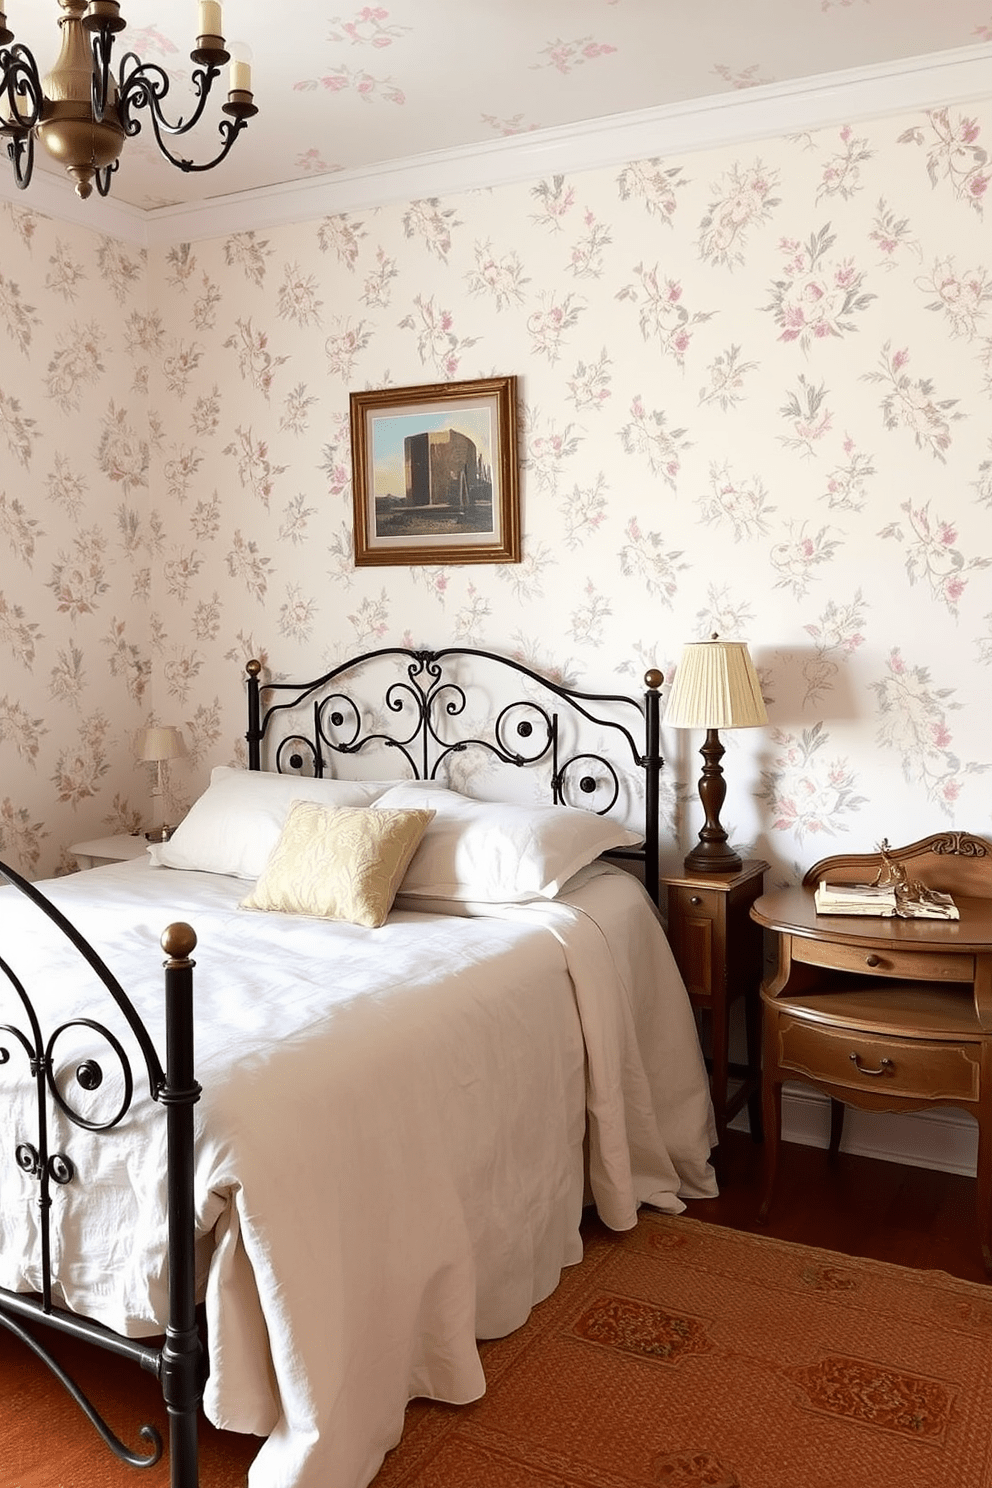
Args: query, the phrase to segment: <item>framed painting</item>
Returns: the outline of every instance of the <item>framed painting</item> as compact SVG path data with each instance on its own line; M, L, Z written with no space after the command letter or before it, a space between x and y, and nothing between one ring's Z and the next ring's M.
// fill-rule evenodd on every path
M350 394L354 514L354 559L356 566L520 562L520 523L517 443L516 377L502 377Z

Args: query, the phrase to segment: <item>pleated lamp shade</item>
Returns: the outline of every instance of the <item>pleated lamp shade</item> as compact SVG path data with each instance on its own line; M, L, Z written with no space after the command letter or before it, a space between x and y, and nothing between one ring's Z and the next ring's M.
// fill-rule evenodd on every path
M709 640L686 644L671 689L664 720L666 725L681 728L735 728L761 726L767 723L767 715L756 672L745 641L726 641L714 636Z

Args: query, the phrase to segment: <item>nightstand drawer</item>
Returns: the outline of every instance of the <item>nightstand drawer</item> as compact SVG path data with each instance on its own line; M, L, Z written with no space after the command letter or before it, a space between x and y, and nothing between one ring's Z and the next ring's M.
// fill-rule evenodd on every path
M874 1037L855 1031L825 1028L823 1024L781 1015L778 1022L778 1059L782 1068L801 1077L875 1095L932 1100L978 1100L980 1087L980 1046L908 1039Z
M793 935L791 939L792 960L820 967L861 974L931 981L973 982L975 974L974 958L967 955L894 948L878 949L813 940Z

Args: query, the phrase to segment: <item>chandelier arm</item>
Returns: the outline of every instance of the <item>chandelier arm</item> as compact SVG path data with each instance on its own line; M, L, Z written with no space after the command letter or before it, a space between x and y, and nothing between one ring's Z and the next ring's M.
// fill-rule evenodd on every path
M220 75L220 68L214 66L198 67L192 72L191 81L198 102L188 119L181 117L172 124L162 111L161 102L170 87L170 80L162 67L154 63L144 63L133 53L128 53L121 61L117 105L121 122L127 134L134 135L140 128L140 121L133 119L131 111L147 108L149 112L160 147L162 133L179 136L191 131L202 117L209 97L214 79ZM129 61L134 63L132 70L126 74L126 65Z
M22 190L27 188L32 178L34 157L34 137L31 131L11 135L7 142L7 151L12 167L17 187Z
M225 119L218 124L218 131L224 141L223 149L209 161L198 163L172 153L166 144L159 129L159 122L153 112L152 124L159 150L170 163L186 173L196 173L208 171L221 163L230 151L237 136L247 125L247 118L239 117L234 120Z
M34 57L25 46L18 44L12 47L0 49L0 94L5 94L9 111L9 118L0 123L0 133L18 133L32 129L41 120L44 98L42 84ZM22 111L25 98L29 105L27 112Z
M115 160L104 169L94 171L94 182L99 195L105 198L109 193L113 175L119 167L119 160Z

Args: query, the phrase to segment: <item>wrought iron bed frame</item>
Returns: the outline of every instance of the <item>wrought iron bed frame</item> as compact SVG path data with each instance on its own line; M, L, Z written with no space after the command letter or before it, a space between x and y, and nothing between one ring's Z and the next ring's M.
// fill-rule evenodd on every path
M140 1049L151 1097L166 1109L169 1282L169 1313L163 1343L129 1338L54 1305L50 1242L51 1188L75 1181L75 1164L66 1151L50 1151L48 1128L49 1100L78 1128L103 1133L118 1125L132 1105L135 1081L127 1051L108 1026L91 1018L72 1018L47 1033L24 986L10 962L0 954L0 969L21 1004L29 1033L11 1023L0 1024L0 1068L13 1057L2 1035L9 1035L28 1060L36 1088L36 1141L19 1141L13 1156L18 1166L38 1182L41 1294L14 1293L0 1287L0 1326L23 1341L63 1384L117 1458L135 1467L153 1466L162 1456L162 1437L154 1425L142 1425L138 1433L149 1449L144 1453L127 1447L110 1428L74 1380L27 1325L38 1324L132 1360L159 1379L169 1418L171 1488L197 1488L197 1416L205 1378L205 1361L196 1317L193 1184L194 1166L193 1106L201 1093L193 1073L192 952L197 942L193 929L182 921L170 925L163 934L167 1060L164 1071L150 1035L118 980L81 934L43 894L9 867L0 862L0 876L38 908L88 963L123 1015ZM120 1068L123 1092L119 1109L105 1121L89 1120L56 1082L56 1046L67 1029L85 1027L102 1039ZM82 1059L73 1073L80 1092L94 1091L104 1082L103 1055Z
M307 734L293 726L281 739L267 741L275 770L325 775L335 756L356 756L373 746L400 752L414 779L437 781L451 757L476 747L501 764L522 768L549 764L552 803L579 807L578 796L592 796L605 785L608 798L596 813L607 816L620 798L620 773L606 754L582 750L564 755L562 708L589 726L611 731L628 745L632 766L644 772L643 846L611 852L610 856L642 860L645 887L657 906L659 891L660 773L664 763L660 751L660 689L664 674L653 668L646 673L643 703L628 695L585 692L553 682L516 660L477 648L449 647L438 650L386 647L351 658L311 682L261 681L262 663L248 661L248 769L261 770L263 745L283 714L306 707L311 712ZM447 738L444 725L466 712L466 685L478 686L481 663L493 665L494 675L511 674L551 697L546 703L527 695L501 704L485 735L467 738ZM406 727L402 736L382 730L377 710L352 691L358 672L388 658L405 667L405 675L387 684L380 705ZM462 660L472 669L469 679L458 675ZM628 723L608 714L609 709L627 716ZM633 733L635 714L641 741Z
M46 1033L24 985L1 952L0 969L20 1003L29 1033L11 1023L0 1024L0 1069L11 1062L13 1045L27 1058L36 1089L36 1137L18 1144L13 1159L36 1181L39 1214L41 1291L38 1295L0 1290L0 1326L23 1341L63 1384L116 1457L134 1467L150 1467L163 1456L162 1434L151 1424L138 1429L147 1451L132 1450L118 1438L73 1379L31 1329L39 1325L129 1359L158 1378L169 1420L170 1488L198 1488L197 1422L207 1369L196 1311L194 1239L194 1106L200 1095L193 1064L193 929L183 921L170 925L163 934L167 1058L164 1070L149 1033L119 981L76 928L37 888L1 862L0 877L37 907L80 954L106 988L137 1041L151 1097L166 1109L169 1309L164 1341L149 1342L125 1337L54 1304L49 1223L53 1188L75 1181L75 1167L68 1152L50 1150L48 1122L51 1101L74 1126L99 1133L116 1127L130 1109L136 1084L125 1047L108 1026L91 1018L71 1018ZM591 797L605 785L608 798L598 814L608 814L620 797L620 775L610 759L598 751L564 752L563 711L624 741L634 767L644 772L644 845L610 854L643 861L645 887L657 904L659 875L660 671L646 672L644 702L625 695L582 692L551 681L519 662L480 649L452 647L436 651L384 648L351 659L309 683L261 682L261 662L247 663L248 768L261 770L263 746L269 744L275 770L324 774L335 757L358 755L372 745L399 751L414 779L437 780L447 759L475 747L509 767L549 766L552 802L573 805L572 795ZM92 1121L75 1108L56 1080L56 1045L67 1029L85 1027L103 1041L120 1068L124 1091L118 1111L105 1121ZM486 736L448 739L444 726L466 711L468 679L456 675L460 663L491 663L553 699L545 704L528 695L502 705ZM348 691L360 669L389 658L406 667L403 677L388 684L381 704L405 729L397 737L384 732L367 706ZM97 1089L104 1081L103 1055L81 1059L73 1074L81 1093ZM279 719L304 706L311 712L310 734L293 727L277 740ZM607 715L608 708L627 716L627 723Z

